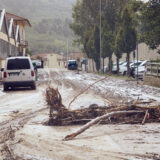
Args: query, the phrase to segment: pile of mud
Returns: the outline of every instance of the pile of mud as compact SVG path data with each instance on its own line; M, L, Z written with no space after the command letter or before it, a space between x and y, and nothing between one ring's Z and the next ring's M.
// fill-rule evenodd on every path
M68 110L62 103L62 98L58 90L50 87L46 90L46 100L48 104L50 107L50 117L48 123L47 121L47 125L63 126L70 125L78 125L85 124L92 120L96 118L112 112L122 111L126 111L126 112L125 114L117 114L105 119L100 120L99 124L141 124L145 122L146 123L160 122L160 106L153 106L141 107L136 104L137 103L122 106L114 105L108 107L104 106L99 106L95 104L89 106L88 108L80 109L72 111ZM127 112L128 111L139 111L141 112L128 113Z

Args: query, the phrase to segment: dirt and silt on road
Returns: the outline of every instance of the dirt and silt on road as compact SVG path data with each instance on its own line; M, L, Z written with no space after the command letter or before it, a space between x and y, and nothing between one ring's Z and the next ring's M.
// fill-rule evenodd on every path
M87 130L73 140L69 141L61 141L65 136L80 128L82 126L46 126L42 124L49 118L49 110L45 98L45 91L48 85L49 84L56 88L57 86L63 98L63 104L67 107L72 98L93 83L103 77L94 74L84 73L76 74L78 73L65 70L49 70L47 69L43 70L39 70L39 79L37 83L37 91L29 90L17 90L4 93L0 85L0 159L4 160L75 160L105 160L103 159L112 160L143 160L160 159L160 123L154 123L142 125L129 125L131 124L123 125L96 125ZM110 105L110 103L126 104L139 98L145 101L152 101L155 103L160 103L160 89L143 85L138 85L133 81L125 81L107 77L107 79L96 84L74 101L71 105L71 109L85 108L92 104L96 104L102 106Z

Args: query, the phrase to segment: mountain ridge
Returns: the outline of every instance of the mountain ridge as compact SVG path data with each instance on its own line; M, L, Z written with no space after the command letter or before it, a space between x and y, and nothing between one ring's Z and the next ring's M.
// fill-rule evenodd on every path
M34 53L41 53L46 52L44 53L53 52L66 52L66 44L67 40L69 40L69 44L71 44L74 37L74 35L71 30L70 31L69 25L72 21L72 7L76 2L76 0L22 0L4 0L0 0L0 7L1 9L5 8L7 12L13 13L26 18L31 22L32 28L27 29L26 32L26 38L29 42L29 49ZM77 51L78 49L70 45L69 51Z

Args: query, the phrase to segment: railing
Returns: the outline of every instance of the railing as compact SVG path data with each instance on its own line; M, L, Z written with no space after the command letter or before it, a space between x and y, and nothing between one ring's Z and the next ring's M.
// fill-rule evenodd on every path
M148 76L159 77L160 79L160 63L149 63L151 64L147 64L146 69L145 75Z

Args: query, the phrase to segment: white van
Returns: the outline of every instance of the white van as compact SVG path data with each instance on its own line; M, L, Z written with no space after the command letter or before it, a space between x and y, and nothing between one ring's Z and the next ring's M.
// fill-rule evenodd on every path
M7 91L11 86L11 88L20 87L31 87L32 89L36 89L35 80L35 75L34 68L32 64L31 59L28 57L9 57L11 58L7 58L6 61L3 74L3 83L4 91Z

